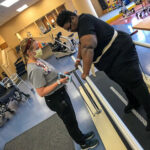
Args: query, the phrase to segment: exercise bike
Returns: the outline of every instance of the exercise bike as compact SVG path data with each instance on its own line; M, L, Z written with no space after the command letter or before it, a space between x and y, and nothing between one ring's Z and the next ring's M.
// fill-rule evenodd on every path
M62 36L62 33L60 32L58 32L55 38L53 35L54 34L51 34L52 40L55 42L53 43L48 43L51 48L52 48L52 53L53 51L57 59L58 58L59 58L73 54L77 51L78 42L77 42L73 36L75 35L73 34L72 34L68 36Z

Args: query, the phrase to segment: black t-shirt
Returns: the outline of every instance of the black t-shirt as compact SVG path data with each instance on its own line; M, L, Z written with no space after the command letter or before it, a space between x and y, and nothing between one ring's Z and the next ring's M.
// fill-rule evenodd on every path
M92 61L95 61L98 56L101 55L102 51L104 48L110 41L114 33L114 28L108 24L101 20L89 14L82 14L79 16L78 27L78 33L79 39L83 36L88 34L92 34L96 35L97 39L97 46L94 51L94 60Z
M98 70L102 70L108 75L109 73L109 75L116 70L116 72L112 74L117 74L120 68L123 68L130 65L139 63L138 62L138 57L136 51L135 46L130 35L126 33L121 31L116 31L118 32L118 36L117 37L109 49L103 56L99 62L95 64L95 66ZM110 41L111 40L114 33L114 28L108 24L101 20L91 15L87 14L83 14L79 16L78 29L78 35L80 39L83 35L92 34L96 35L98 44L94 51L94 56L93 61L95 61L97 57L101 55L102 51L104 48Z

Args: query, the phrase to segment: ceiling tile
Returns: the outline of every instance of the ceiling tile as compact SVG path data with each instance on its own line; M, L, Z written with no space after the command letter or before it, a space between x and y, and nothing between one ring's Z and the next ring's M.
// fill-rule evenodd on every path
M9 8L1 6L0 7L0 27L2 25L15 16L19 14L19 12L16 12L16 9L20 8L22 5L27 4L29 7L39 1L41 0L19 0L19 1L10 7ZM5 0L0 0L0 3L4 1Z

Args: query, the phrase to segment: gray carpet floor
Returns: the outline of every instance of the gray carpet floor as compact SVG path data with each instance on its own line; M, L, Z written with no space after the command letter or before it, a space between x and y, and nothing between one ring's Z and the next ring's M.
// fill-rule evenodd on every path
M66 129L64 124L63 123L57 115L58 114L54 114L53 116L42 122L36 126L25 132L19 136L12 140L6 144L4 150L74 150L74 146L73 142Z

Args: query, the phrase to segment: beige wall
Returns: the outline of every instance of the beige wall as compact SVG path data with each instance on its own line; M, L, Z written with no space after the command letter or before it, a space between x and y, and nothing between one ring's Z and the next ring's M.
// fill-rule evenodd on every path
M0 77L3 78L2 74L1 74L3 71L2 67L1 69L2 59L1 52L0 50Z
M0 36L0 45L4 43L5 42L1 35Z
M40 31L36 25L32 23L31 25L30 25L26 28L20 32L19 33L22 38L28 37L27 36L27 32L30 32L34 38L35 37L36 37L40 35Z
M91 0L91 1L96 12L98 16L99 17L103 15L103 11L99 2L97 1L99 0Z
M74 10L74 8L71 0L41 0L41 1L30 7L23 12L6 23L2 26L0 28L0 34L3 38L8 44L9 47L14 47L19 44L19 40L17 38L15 34L23 29L35 21L48 13L57 7L65 3L66 8L70 10Z
M72 0L73 3L78 13L78 14L87 13L91 14L97 17L97 14L94 8L92 2L91 4L91 0Z
M69 10L74 11L75 9L74 4L73 6L72 0L65 0L65 7Z

